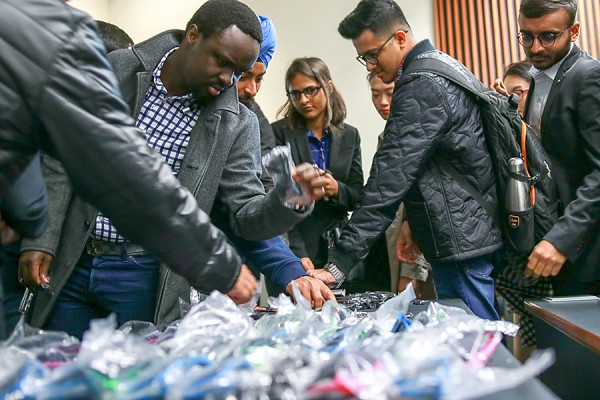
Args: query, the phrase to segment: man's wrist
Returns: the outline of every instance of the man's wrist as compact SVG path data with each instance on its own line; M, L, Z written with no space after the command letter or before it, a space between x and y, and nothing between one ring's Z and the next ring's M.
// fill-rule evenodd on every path
M335 263L331 262L330 262L325 265L324 270L328 271L334 278L336 282L336 288L339 288L344 281L345 279L345 274L339 269Z

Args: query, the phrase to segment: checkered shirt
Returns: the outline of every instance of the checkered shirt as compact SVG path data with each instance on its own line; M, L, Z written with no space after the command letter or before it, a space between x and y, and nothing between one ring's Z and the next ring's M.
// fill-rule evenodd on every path
M327 170L329 167L330 152L331 140L331 134L328 128L326 128L323 133L322 139L320 141L317 137L309 128L307 131L307 135L309 144L309 148L311 155L313 159L313 163L323 170Z
M201 111L196 98L193 94L182 96L169 96L165 87L160 78L163 65L166 59L178 48L174 48L165 54L153 71L153 81L146 94L145 100L135 124L145 132L149 146L155 149L172 169L175 175L179 170L188 144L191 131L197 121ZM116 229L106 217L99 213L96 222L95 230L91 233L94 239L118 243L126 240L117 233Z

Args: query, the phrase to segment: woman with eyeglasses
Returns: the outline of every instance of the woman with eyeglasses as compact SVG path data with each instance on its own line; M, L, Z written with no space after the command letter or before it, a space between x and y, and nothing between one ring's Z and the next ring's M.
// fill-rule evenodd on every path
M327 66L321 59L313 57L295 59L288 69L285 78L285 85L287 100L277 113L284 118L272 124L278 146L289 144L295 164L306 162L314 164L328 180L325 199L316 202L314 210L311 215L299 223L289 233L290 248L302 261L302 265L305 270L320 268L327 262L328 241L335 240L335 230L347 222L348 212L355 208L363 187L363 176L361 156L360 137L356 128L344 123L346 115L346 106L341 96L336 89Z

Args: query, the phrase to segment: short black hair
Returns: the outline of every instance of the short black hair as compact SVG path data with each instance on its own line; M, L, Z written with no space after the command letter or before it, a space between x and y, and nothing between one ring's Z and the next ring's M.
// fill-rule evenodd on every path
M411 30L410 26L402 10L396 2L392 0L361 0L353 11L342 20L338 27L338 31L342 37L352 40L357 38L367 29L371 31L377 36L385 36L398 29L404 29Z
M100 35L102 39L107 52L108 53L115 50L131 47L134 43L130 36L122 29L117 26L116 25L99 20L96 20Z
M236 0L209 0L202 5L194 14L187 24L186 32L191 25L196 25L204 38L208 38L215 34L218 34L235 24L241 31L255 39L259 44L262 43L262 31L259 20L255 12L248 6Z
M510 64L506 67L503 79L506 79L507 76L516 76L528 82L531 82L532 78L530 71L532 65L526 61L519 61Z
M569 17L570 25L575 24L578 9L577 0L522 0L520 7L520 14L527 18L538 18L555 11L560 10L566 11Z

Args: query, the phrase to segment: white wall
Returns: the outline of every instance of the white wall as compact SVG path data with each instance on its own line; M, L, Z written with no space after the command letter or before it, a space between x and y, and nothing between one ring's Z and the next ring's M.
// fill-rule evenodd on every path
M285 71L294 58L305 56L318 56L328 64L335 84L346 102L348 109L348 122L358 128L362 138L363 166L367 176L376 146L377 136L385 125L372 106L366 78L366 69L353 58L357 55L350 41L344 40L337 32L338 23L354 8L358 1L340 0L242 0L255 11L273 19L278 33L278 46L257 100L271 121L275 120L276 111L285 101L284 79ZM111 22L121 27L137 42L170 28L184 28L188 20L204 0L73 0L71 5L78 6L91 13L93 17ZM412 27L417 39L430 38L433 42L433 0L397 0Z
M109 0L70 0L68 5L81 9L85 11L91 15L96 19L106 21L109 19Z

